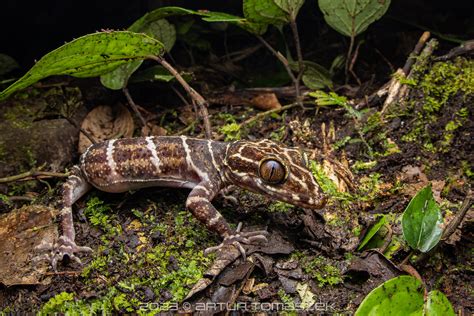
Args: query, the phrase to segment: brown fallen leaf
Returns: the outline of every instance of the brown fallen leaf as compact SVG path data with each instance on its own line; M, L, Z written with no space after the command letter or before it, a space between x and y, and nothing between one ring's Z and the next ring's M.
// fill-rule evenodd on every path
M126 137L132 137L134 128L133 118L127 108L122 105L113 106L103 105L96 107L88 113L81 126L97 143L108 139ZM79 139L79 144L78 149L79 153L83 153L91 144L91 142L86 136L81 133Z
M277 97L274 93L262 93L250 99L250 104L254 107L262 110L266 110L277 109L282 107Z
M41 205L31 205L20 208L0 216L0 259L0 283L7 286L18 285L25 285L48 284L51 278L43 278L49 267L49 262L43 261L39 261L34 266L31 259L41 253L36 253L34 248L42 242L52 242L58 239L58 227L54 222L57 210Z
M141 135L144 136L163 136L167 135L167 130L164 128L158 125L151 123L147 123L147 125L142 127L141 131Z

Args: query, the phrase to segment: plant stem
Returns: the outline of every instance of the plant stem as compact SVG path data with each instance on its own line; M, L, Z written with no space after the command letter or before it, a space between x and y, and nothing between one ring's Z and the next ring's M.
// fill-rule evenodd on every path
M299 89L301 80L304 70L303 58L302 53L298 30L296 21L294 17L292 17L290 21L290 25L293 35L294 38L297 55L298 61L298 75L296 79L295 87L298 92L297 101L302 107L302 97L300 93L299 94Z
M348 79L349 67L351 59L352 53L353 48L355 40L355 36L352 34L351 33L350 42L350 43L346 58L345 69L346 83L347 85Z
M209 103L196 91L187 83L177 70L172 67L165 59L160 56L155 56L151 55L149 58L158 62L170 72L177 80L183 87L190 96L192 98L193 102L197 104L199 109L200 115L203 121L206 139L212 139L210 120L209 122L209 116L207 108Z
M264 39L260 35L256 35L257 38L263 43L266 48L270 50L275 57L280 61L286 70L293 83L295 87L295 94L296 100L300 106L302 106L301 97L301 95L299 83L299 76L295 77L289 65L288 61L281 53L277 51Z
M136 104L130 94L128 88L124 87L122 90L126 97L129 104L132 108L136 115L137 115L143 126L146 126L147 124L146 120L143 117L139 111L139 110Z

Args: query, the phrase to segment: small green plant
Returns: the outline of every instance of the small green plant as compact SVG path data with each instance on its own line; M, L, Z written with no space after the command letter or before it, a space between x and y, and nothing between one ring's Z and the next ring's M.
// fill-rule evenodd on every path
M412 199L403 214L402 221L403 235L408 244L414 249L423 252L427 252L433 248L439 241L443 233L442 224L443 222L439 205L438 205L434 199L431 185L428 185L417 193Z
M318 3L326 21L331 27L343 35L350 37L350 45L347 53L346 62L346 75L349 68L349 64L352 59L352 51L354 47L355 37L366 30L368 26L383 16L387 10L390 4L390 0L381 1L375 0L319 0Z
M97 197L92 197L87 203L86 208L84 212L85 215L94 226L98 226L106 232L112 230L112 225L110 222L110 214L112 214L111 207Z

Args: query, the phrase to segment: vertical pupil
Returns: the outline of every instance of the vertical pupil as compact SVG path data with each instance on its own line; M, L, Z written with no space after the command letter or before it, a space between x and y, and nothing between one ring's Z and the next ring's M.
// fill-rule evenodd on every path
M281 163L275 160L268 160L263 163L263 164L260 171L260 175L263 179L264 180L270 183L276 184L279 183L284 180L285 176L284 168L281 164Z

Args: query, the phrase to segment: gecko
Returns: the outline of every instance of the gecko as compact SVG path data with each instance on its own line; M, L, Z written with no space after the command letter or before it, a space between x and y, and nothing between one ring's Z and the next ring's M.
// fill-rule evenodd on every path
M208 248L204 253L214 251L228 244L233 244L245 257L245 251L241 244L250 244L266 242L267 231L240 232L240 226L235 230L231 229L227 221L211 203L214 197L228 188L234 186L265 195L271 198L305 208L318 209L325 205L325 196L308 167L308 156L301 150L294 147L286 147L279 143L266 139L255 141L242 140L230 142L225 142L178 136L150 136L144 137L113 139L92 145L81 155L79 165L72 167L70 174L62 187L62 204L59 214L61 234L57 241L53 243L44 242L36 248L44 253L36 258L49 260L56 271L56 264L66 256L80 263L79 253L92 251L90 247L76 245L72 208L76 201L93 188L106 192L119 193L149 187L167 187L191 189L186 201L186 208L190 210L196 219L212 231L220 235L223 240L220 245Z

